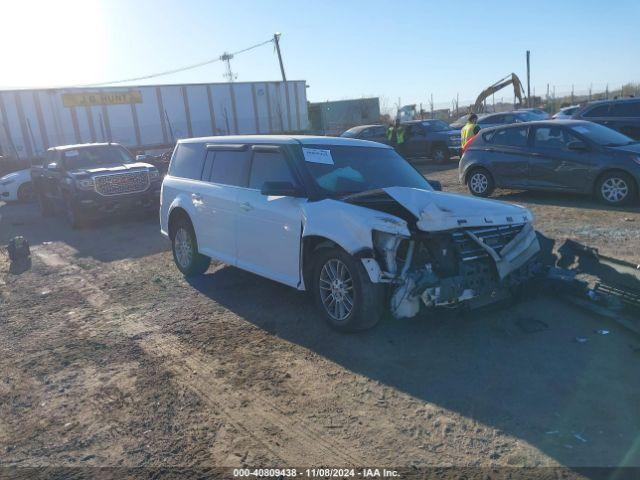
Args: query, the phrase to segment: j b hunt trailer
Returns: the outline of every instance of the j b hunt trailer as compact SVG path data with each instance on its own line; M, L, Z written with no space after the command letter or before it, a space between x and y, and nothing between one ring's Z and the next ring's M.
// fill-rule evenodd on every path
M91 88L78 88L0 91L0 155L26 160L40 155L49 147L68 144L111 141L120 143L134 150L152 150L172 147L177 139L214 135L241 134L264 134L301 131L308 129L308 119L305 81L247 82Z

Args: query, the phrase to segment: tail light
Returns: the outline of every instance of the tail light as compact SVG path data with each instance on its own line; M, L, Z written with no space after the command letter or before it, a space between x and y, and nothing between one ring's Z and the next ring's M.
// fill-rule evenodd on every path
M462 150L462 155L464 155L464 154L474 141L477 139L478 135L479 134L477 134L472 137L463 145Z

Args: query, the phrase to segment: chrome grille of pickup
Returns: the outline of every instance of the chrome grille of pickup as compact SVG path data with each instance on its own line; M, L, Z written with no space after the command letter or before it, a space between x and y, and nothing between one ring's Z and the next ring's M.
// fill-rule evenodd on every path
M488 255L486 251L464 232L469 231L475 235L499 254L503 247L509 243L524 227L524 223L520 224L506 225L491 227L471 228L457 231L452 234L455 243L459 251L460 257L463 261L469 261L485 257Z
M104 196L108 196L132 193L141 192L145 190L149 187L149 176L147 171L138 171L136 172L130 172L95 176L94 179L96 192Z

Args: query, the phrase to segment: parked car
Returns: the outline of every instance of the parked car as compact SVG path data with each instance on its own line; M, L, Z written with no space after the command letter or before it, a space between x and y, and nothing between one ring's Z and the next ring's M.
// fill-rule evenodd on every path
M0 200L9 201L14 201L27 202L32 200L33 194L30 169L23 169L0 177Z
M571 119L580 107L579 105L572 105L574 106L570 106L562 108L555 114L551 118L555 120L567 119Z
M136 162L130 152L121 145L112 143L86 144L62 146L51 148L47 151L42 164L32 167L31 172L35 195L38 200L42 214L46 216L59 212L64 213L65 217L73 228L80 226L86 219L99 214L108 214L121 211L155 210L158 205L161 182L161 177L157 169L148 163Z
M457 119L456 121L450 124L450 127L455 130L461 130L467 122L470 114L465 114ZM480 119L484 118L487 114L477 114L479 119Z
M595 123L571 120L555 120L544 122L533 122L483 130L473 138L463 154L459 166L459 180L467 185L471 193L478 196L489 196L495 187L502 187L522 189L562 191L596 195L603 202L610 205L624 205L636 198L640 181L640 143L616 131Z
M616 130L636 140L640 140L640 98L632 98L621 99L590 102L574 113L573 118L579 120L583 120L595 122Z
M459 156L461 148L460 141L460 132L452 129L445 121L434 119L416 120L401 123L405 128L405 142L402 153L408 157L430 157L437 163L447 162L452 156ZM343 133L342 137L375 141L387 144L386 127L382 125L367 125L352 128Z
M486 115L481 117L477 122L481 129L489 128L494 126L526 122L535 121L540 119L534 113L523 110L515 110L517 111L500 112Z
M232 136L179 140L163 183L160 216L160 231L170 239L176 266L185 276L203 275L213 258L301 290L310 290L322 315L333 327L347 332L372 327L388 307L397 318L416 315L420 307L453 306L500 298L511 287L522 283L532 273L539 244L531 223L533 217L527 209L509 204L435 191L421 174L388 145L349 138L298 136ZM506 248L510 255L498 256Z

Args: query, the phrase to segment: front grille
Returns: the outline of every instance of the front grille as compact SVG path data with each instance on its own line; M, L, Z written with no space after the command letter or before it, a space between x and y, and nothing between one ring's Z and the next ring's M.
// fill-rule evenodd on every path
M503 247L509 243L523 228L525 224L521 224L507 225L492 227L471 228L454 232L452 235L460 256L463 261L470 261L485 257L489 254L469 236L465 232L471 232L486 244L492 248L499 254Z
M95 188L100 195L108 196L132 193L141 192L145 190L149 187L149 177L148 172L144 171L122 173L94 176Z

